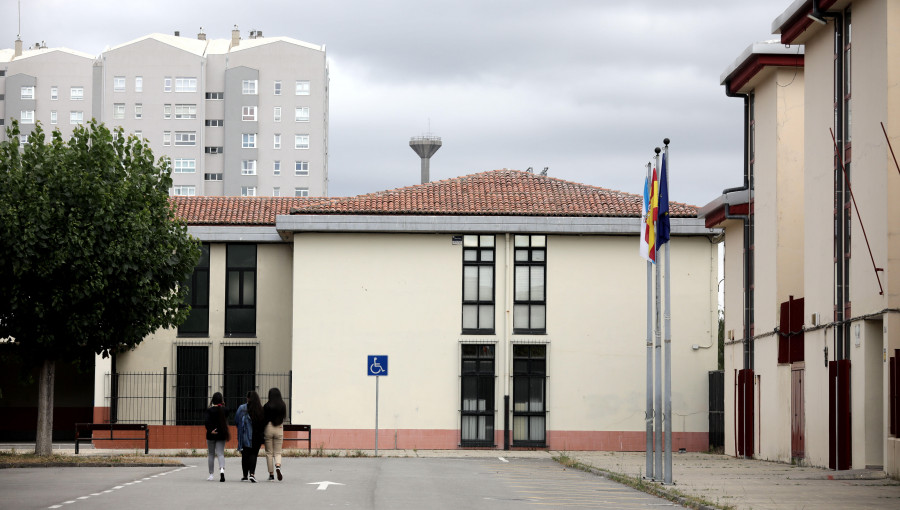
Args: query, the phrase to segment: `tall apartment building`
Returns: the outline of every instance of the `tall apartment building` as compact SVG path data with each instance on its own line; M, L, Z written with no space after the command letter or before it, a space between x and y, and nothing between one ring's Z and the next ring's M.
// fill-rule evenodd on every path
M251 31L249 39L242 40L236 27L230 39L208 40L203 32L192 38L154 33L108 49L97 58L67 49L37 46L23 50L18 40L14 50L0 50L0 119L7 126L13 118L19 119L22 133L28 135L37 121L46 128L58 127L66 137L74 126L94 117L112 127L122 127L125 133L143 137L157 156L169 156L172 165L173 195L288 196L327 196L328 114L328 72L324 47L285 37L263 37L261 32Z

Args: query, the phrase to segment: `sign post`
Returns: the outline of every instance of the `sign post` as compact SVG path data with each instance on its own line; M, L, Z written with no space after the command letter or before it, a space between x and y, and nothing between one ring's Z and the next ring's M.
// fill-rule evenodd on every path
M378 412L379 390L379 377L388 375L388 355L367 355L367 376L375 376L376 384L375 419L375 457L378 457Z

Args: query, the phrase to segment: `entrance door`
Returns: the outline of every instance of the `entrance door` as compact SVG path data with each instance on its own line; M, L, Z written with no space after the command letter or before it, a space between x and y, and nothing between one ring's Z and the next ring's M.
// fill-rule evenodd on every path
M805 370L803 364L796 364L792 367L791 376L791 410L792 414L791 429L791 442L792 458L799 459L805 458L805 452L804 433L805 429L804 396L803 380Z
M176 425L199 425L204 423L204 413L208 403L208 348L204 346L178 346L176 352L176 417Z
M237 408L246 402L247 391L255 390L255 370L256 366L255 351L255 346L232 346L224 348L224 399L230 422Z

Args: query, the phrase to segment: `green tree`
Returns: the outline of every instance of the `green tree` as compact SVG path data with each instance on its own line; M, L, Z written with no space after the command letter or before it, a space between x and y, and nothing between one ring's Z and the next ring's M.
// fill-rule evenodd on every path
M135 137L124 138L120 128L115 136L104 126L93 121L89 125L76 127L71 138L65 142L56 130L47 144L41 126L37 125L22 148L16 122L9 127L6 141L0 143L0 338L8 338L18 356L27 363L40 366L36 455L51 454L55 361L89 361L98 354L104 357L133 348L154 330L176 326L185 320L190 308L183 302L188 289L179 286L191 273L200 253L199 243L188 235L185 223L178 221L167 197L171 182L168 159L161 158L155 165L150 148Z

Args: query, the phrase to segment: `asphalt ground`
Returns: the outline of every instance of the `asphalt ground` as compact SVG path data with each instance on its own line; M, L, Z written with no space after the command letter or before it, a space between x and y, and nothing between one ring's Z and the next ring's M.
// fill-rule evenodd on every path
M616 480L683 505L698 508L729 508L737 510L784 509L849 509L900 508L900 481L889 478L880 470L832 471L825 469L699 453L673 454L673 485L646 479L644 452L569 452L474 450L379 450L379 458L374 458L374 451L324 451L324 457L285 457L286 485L296 487L289 494L336 494L342 490L349 498L336 501L302 500L305 508L344 506L351 508L444 508L491 508L519 508L527 506L598 508L642 508L672 504L659 498L644 501ZM110 490L111 482L120 483L118 475L107 484L80 485L81 470L98 471L101 483L109 471L137 469L135 476L147 472L185 482L173 490L158 487L150 496L150 501L182 490L218 493L219 483L206 482L206 457L191 457L179 459L187 467L170 475L159 474L179 467L133 468L68 468L56 474L54 468L0 469L0 508L21 508L7 505L7 494L23 490L29 480L67 480L73 476L73 489L66 501L78 501L77 488ZM240 458L228 457L226 461L228 482L224 486L244 487L241 482L229 483L238 478ZM134 454L143 452L86 448L80 455ZM75 451L62 444L53 452L73 455ZM324 481L343 483L319 489L315 483ZM151 451L151 455L178 455L175 451ZM33 508L49 508L62 497L47 498L48 505ZM225 507L241 499L225 498ZM554 460L561 457L569 463L569 468ZM97 508L98 498L83 508ZM264 472L265 460L261 456L258 468ZM20 444L16 451L28 451L28 447ZM144 508L129 502L128 507Z

